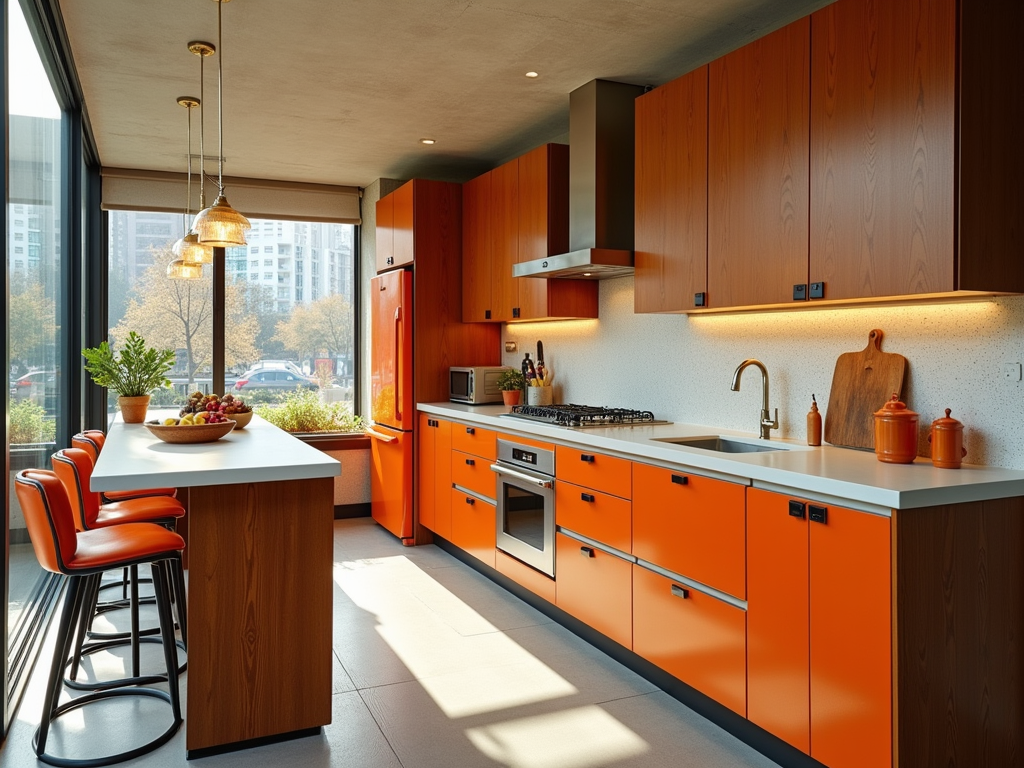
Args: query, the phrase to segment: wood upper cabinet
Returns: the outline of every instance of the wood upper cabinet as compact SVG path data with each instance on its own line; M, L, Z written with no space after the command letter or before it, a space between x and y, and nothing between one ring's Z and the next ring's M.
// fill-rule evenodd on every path
M638 97L635 102L635 278L634 311L638 313L680 312L704 305L707 288L707 215L708 67L704 66L688 74Z
M513 320L598 317L598 287L595 281L512 277L512 269L518 263L568 251L568 146L546 144L464 184L463 205L463 254L464 263L463 318L465 322L505 322Z
M409 265L414 262L414 197L415 181L410 181L376 202L376 264L378 273L398 267Z
M808 145L810 18L805 17L709 64L708 187L708 305L714 308L786 303L793 301L794 285L808 283Z
M885 767L892 765L892 704L891 535L889 518L747 488L747 568L748 718L831 768Z

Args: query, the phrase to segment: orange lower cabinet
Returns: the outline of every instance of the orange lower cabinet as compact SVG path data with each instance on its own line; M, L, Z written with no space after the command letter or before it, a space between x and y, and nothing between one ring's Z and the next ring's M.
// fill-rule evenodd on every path
M510 556L500 550L495 550L495 569L512 580L541 597L550 603L555 603L556 597L556 587L554 579Z
M560 481L555 484L556 492L556 521L558 525L627 553L631 552L631 501L565 482Z
M720 590L740 599L745 599L745 486L694 474L681 470L669 470L639 463L633 463L633 554L642 559Z
M562 609L626 648L632 648L632 563L558 532L556 536L556 605Z
M490 468L491 460L459 451L454 449L451 453L451 482L455 485L463 487L488 498L494 498L496 493L496 475ZM456 430L461 425L456 425Z
M805 502L773 493L747 488L747 664L748 682L747 693L748 719L806 753L810 753L808 554L808 527ZM791 514L789 501L795 503Z
M811 756L832 768L887 768L892 765L892 701L891 536L889 518L832 506L826 507L825 522L815 522L815 511L809 504L810 564L810 664Z
M495 506L452 488L451 495L451 542L491 567L495 567L495 538L496 513Z
M436 433L435 438L434 449L436 459L434 468L435 474L433 482L434 502L434 518L435 526L432 530L446 539L450 539L451 533L451 487L452 483L450 458L451 452L451 434L452 426L451 422L435 419L435 426L432 431Z
M742 715L746 716L746 618L743 610L669 579L638 565L633 565L633 651L689 685Z
M484 458L491 461L496 460L496 447L497 433L492 431L462 424L453 424L452 429L452 449Z

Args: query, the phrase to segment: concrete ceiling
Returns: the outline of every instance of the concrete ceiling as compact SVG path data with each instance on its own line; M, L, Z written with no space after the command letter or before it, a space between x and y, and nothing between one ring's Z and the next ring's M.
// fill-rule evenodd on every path
M462 182L545 141L568 139L568 92L596 77L657 86L831 1L821 0L382 0L358 2L329 0L234 0L223 5L224 130L225 175L363 186L375 179L425 177ZM186 163L186 114L175 98L199 93L199 59L187 51L188 40L217 41L217 5L209 0L61 0L60 6L102 164L106 166L181 172ZM206 60L206 152L217 155L216 56ZM193 124L194 152L198 152L198 116ZM432 147L418 143L424 136L437 139ZM523 76L532 69L541 75L534 80Z

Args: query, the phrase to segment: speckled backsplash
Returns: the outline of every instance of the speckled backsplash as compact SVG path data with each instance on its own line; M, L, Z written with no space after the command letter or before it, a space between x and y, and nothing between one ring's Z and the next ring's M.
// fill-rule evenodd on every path
M814 392L824 415L836 359L842 353L863 350L873 327L884 330L883 351L903 354L908 364L903 400L921 416L921 455L930 455L926 440L928 426L948 408L965 426L966 462L1024 469L1024 383L1004 379L1002 364L1024 362L1024 297L1006 297L963 303L766 313L726 316L634 315L632 277L601 281L599 320L504 325L502 339L519 342L519 352L504 354L503 363L518 366L526 350L534 356L537 339L544 341L546 363L555 374L555 401L650 409L660 418L757 434L761 400L760 378L755 370L744 372L740 393L729 390L735 367L748 356L759 359L769 368L772 408L779 408L780 436L804 440L806 416Z

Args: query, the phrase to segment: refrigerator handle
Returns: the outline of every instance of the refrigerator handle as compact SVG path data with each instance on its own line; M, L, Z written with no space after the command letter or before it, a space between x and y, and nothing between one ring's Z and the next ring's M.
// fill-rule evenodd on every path
M394 321L396 360L396 378L394 390L394 409L396 424L401 426L403 419L403 415L401 409L401 395L400 391L402 384L402 365L404 349L400 349L401 337L401 306L395 308Z
M383 434L374 430L371 428L366 428L365 431L366 435L382 442L389 443L396 441L398 437Z

